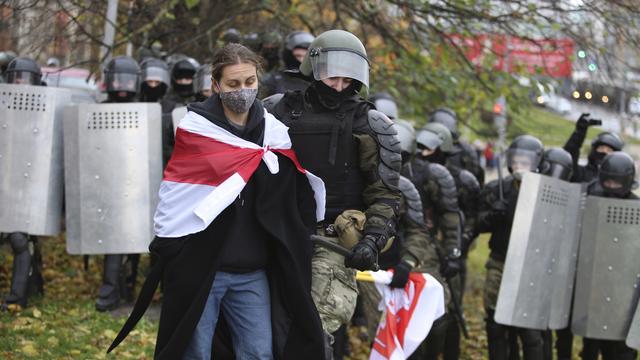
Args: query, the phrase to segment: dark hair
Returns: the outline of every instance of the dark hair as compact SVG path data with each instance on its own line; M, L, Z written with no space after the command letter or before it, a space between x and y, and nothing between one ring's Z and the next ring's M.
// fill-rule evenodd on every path
M220 81L223 71L226 66L246 63L255 65L258 74L262 72L262 67L260 57L248 48L238 43L229 43L217 51L214 55L212 63L212 78L216 81Z

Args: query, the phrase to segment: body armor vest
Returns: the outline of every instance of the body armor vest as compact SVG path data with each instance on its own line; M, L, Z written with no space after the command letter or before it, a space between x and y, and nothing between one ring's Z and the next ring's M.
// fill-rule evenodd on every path
M365 210L362 196L364 189L363 179L359 166L359 158L358 147L353 135L353 125L360 102L348 100L337 110L318 113L304 109L302 94L298 93L288 93L283 100L276 107L276 113L283 123L289 127L289 134L298 158L302 166L309 171L318 176L325 182L326 190L326 209L325 222L333 222L338 215L347 209Z

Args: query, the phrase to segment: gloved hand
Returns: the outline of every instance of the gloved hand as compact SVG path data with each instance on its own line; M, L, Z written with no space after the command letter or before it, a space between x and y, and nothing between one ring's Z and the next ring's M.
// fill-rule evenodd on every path
M456 275L460 272L462 266L460 257L453 258L451 257L447 257L441 267L441 274L446 278L454 277Z
M350 255L345 258L345 266L362 271L371 270L376 271L380 269L377 262L378 259L379 243L385 244L387 242L377 237L384 237L381 235L376 235L368 234L352 248Z
M582 113L576 123L576 129L581 130L585 130L589 128L587 127L594 126L598 126L602 124L602 121L597 119L591 119L590 117L590 113Z
M401 261L397 266L395 266L392 280L389 286L393 288L404 288L408 280L409 276L412 266L405 261Z

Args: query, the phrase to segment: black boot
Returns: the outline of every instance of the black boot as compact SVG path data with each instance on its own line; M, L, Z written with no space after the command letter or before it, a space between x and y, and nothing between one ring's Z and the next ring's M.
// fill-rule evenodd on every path
M119 306L120 298L120 287L123 282L122 275L122 263L123 255L119 254L114 255L104 255L103 283L99 289L98 298L96 302L96 311L106 311L115 309Z
M27 294L29 279L29 274L31 270L32 255L29 250L29 239L27 233L10 233L8 237L12 250L14 258L13 263L10 293L5 300L6 304L16 304L26 308L27 302Z
M508 327L503 325L497 324L493 319L493 312L490 312L485 320L488 344L489 360L508 360L509 348Z
M36 236L30 236L30 240L33 247L33 250L31 262L31 269L28 280L27 296L31 297L35 295L44 295L44 280L42 274L42 269L43 265L42 260L41 247Z

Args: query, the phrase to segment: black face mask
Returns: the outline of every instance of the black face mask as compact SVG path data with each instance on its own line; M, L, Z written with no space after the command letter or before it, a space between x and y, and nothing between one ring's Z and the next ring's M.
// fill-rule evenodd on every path
M352 97L356 94L357 85L357 81L353 81L348 87L343 90L339 92L323 83L322 81L314 81L312 85L316 91L318 95L318 99L320 103L324 106L329 109L337 109L343 102Z
M441 164L441 165L445 164L446 158L443 152L438 148L435 152L425 157L426 156L419 155L422 159L427 161L431 163Z
M589 155L588 158L589 163L596 166L597 167L599 167L602 161L607 154L606 153L598 152L597 152L594 148Z
M141 86L141 95L140 100L146 102L156 102L160 100L164 96L166 92L166 85L162 83L155 87L149 87L144 81Z
M185 98L189 97L193 95L193 84L184 85L178 84L174 84L174 91L181 97Z
M108 95L108 101L111 102L118 103L122 103L133 102L135 98L136 94L137 93L129 92L109 92ZM124 93L127 95L123 96L120 96L120 93Z

